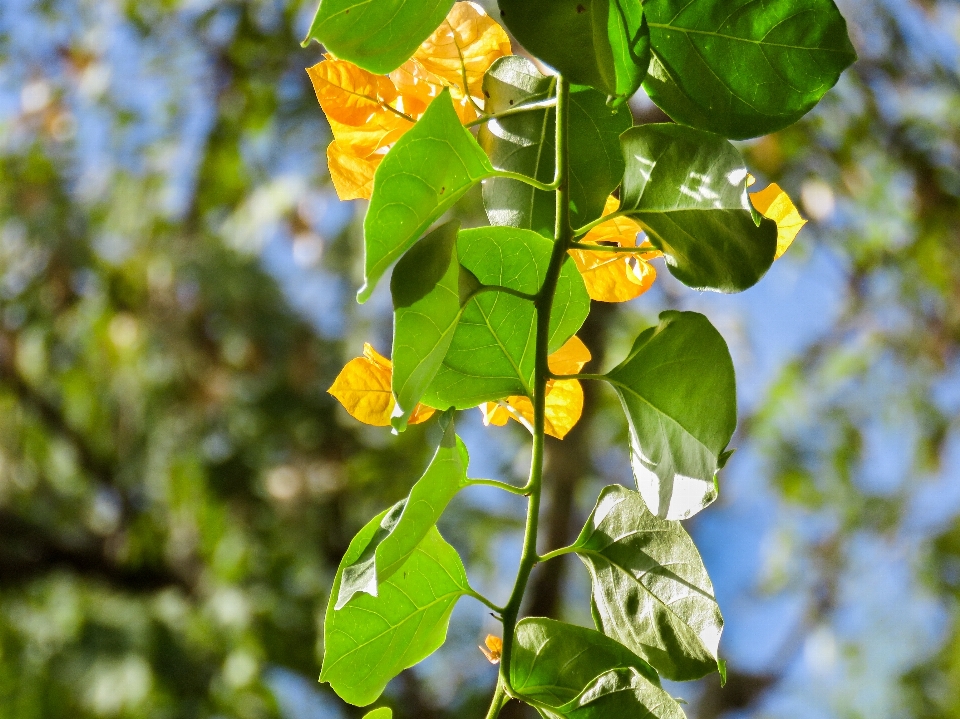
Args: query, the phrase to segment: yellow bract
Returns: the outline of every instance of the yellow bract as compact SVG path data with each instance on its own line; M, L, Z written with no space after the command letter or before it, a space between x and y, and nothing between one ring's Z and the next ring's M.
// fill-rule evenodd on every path
M632 254L571 250L570 254L582 275L589 295L594 300L608 302L622 302L631 300L646 292L653 284L656 278L656 269L647 261L661 255L652 248L648 251ZM581 241L588 244L613 243L621 247L635 247L637 235L643 230L636 222L626 217L617 217L601 224L589 232ZM619 208L619 200L611 195L607 200L603 215L614 213Z
M765 217L776 222L778 227L778 244L775 259L779 259L786 251L793 242L799 232L807 222L801 215L790 198L777 184L773 183L763 190L750 195L751 200L757 211Z
M503 644L502 639L494 635L488 635L485 640L485 646L479 646L480 650L486 657L491 664L498 664L502 656Z
M482 77L496 59L511 52L509 39L504 30L478 6L469 2L457 2L444 22L421 46L410 60L388 76L375 75L352 64L329 55L320 63L307 70L319 101L330 122L334 141L328 149L328 167L340 200L371 198L375 171L389 147L408 131L434 98L446 87L450 88L455 108L462 122L466 123L478 118L477 105L482 105Z
M375 426L389 426L395 403L391 390L392 370L392 362L375 351L370 344L365 343L362 357L356 358L347 363L327 392L332 395L340 402L351 416L364 423ZM435 410L418 404L410 420L409 424L417 424L426 421L434 414Z
M547 434L562 439L572 430L582 415L584 400L583 388L578 380L548 380L545 402L545 430ZM504 426L511 417L532 431L534 419L533 405L530 399L524 396L511 396L498 403L490 402L482 404L479 408L483 414L485 425ZM577 374L591 358L589 350L580 339L574 336L549 358L549 367L551 372L558 375Z

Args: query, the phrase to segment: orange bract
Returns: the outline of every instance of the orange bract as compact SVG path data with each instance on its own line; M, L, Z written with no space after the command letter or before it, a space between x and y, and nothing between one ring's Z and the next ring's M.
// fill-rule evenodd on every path
M391 390L392 370L392 363L374 350L371 345L365 343L363 356L352 360L343 368L328 392L335 397L354 418L366 424L377 426L389 426L395 403ZM410 424L417 424L426 421L434 414L435 410L418 404L410 420Z
M378 112L391 112L384 109L384 105L391 103L398 98L397 89L388 77L375 75L349 62L335 59L329 56L321 62L307 69L319 103L327 116L341 123L354 126L364 125Z
M652 248L648 251L632 254L571 250L570 254L580 271L591 299L607 302L622 302L631 300L646 292L653 284L656 278L656 269L646 261L661 255ZM643 230L634 220L624 217L617 217L601 224L589 232L581 241L586 244L613 243L621 247L636 247L636 237ZM607 215L617 211L620 202L612 196L607 199L603 214Z
M775 182L763 190L749 195L754 206L763 216L776 222L778 227L778 244L775 259L779 259L786 251L793 242L799 232L807 222L800 214L791 199Z

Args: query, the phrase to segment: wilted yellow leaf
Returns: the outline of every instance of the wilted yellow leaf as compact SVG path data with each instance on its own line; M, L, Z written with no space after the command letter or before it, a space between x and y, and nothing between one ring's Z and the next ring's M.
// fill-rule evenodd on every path
M373 74L349 62L328 57L323 61L307 69L320 105L328 117L346 125L359 126L366 124L378 113L390 113L383 107L397 99L398 93L392 81L387 77Z
M545 403L545 430L548 435L563 439L576 424L582 415L584 400L582 386L578 380L550 380L547 384ZM524 396L511 396L498 403L490 402L480 405L485 425L504 426L509 419L514 419L532 431L534 420L534 412L531 400ZM561 375L578 373L591 358L589 350L580 339L574 336L548 358L551 372Z
M778 227L778 243L775 258L778 259L785 253L807 221L803 218L790 198L777 184L773 183L763 190L751 194L750 198L756 210L765 217L776 222Z
M498 664L502 655L503 644L502 639L494 635L488 635L485 640L485 646L479 646L480 650L486 657L491 664Z
M362 357L356 358L348 362L327 392L335 397L354 418L364 423L375 426L389 426L395 402L391 391L392 371L392 363L373 349L371 345L365 343ZM409 424L417 424L425 421L433 415L435 410L419 404L413 414Z
M589 295L594 300L608 302L622 302L631 300L646 292L653 284L656 278L656 269L647 261L662 254L652 248L647 252L632 254L571 250L570 254L582 275ZM636 247L636 237L643 230L634 220L624 217L616 217L595 227L581 241L586 244L613 243L621 247ZM617 198L609 196L603 212L604 216L615 212L619 206Z
M374 174L383 156L375 153L367 158L359 157L343 150L339 143L335 141L327 147L327 163L329 172L338 196L341 200L368 199L372 196Z

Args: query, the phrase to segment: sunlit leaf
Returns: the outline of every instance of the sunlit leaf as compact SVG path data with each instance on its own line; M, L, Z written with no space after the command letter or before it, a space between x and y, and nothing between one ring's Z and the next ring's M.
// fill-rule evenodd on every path
M328 117L340 123L353 126L363 126L378 114L391 112L383 107L394 102L398 95L397 89L388 77L373 74L349 62L328 57L321 62L307 69L320 105Z
M340 402L351 416L364 423L375 426L390 426L394 405L394 398L391 390L392 374L392 363L374 350L371 345L364 343L364 356L352 360L345 366L328 391L332 395ZM420 405L408 421L413 425L426 421L434 414L434 409Z
M469 131L462 126L453 108L449 92L445 90L431 104L421 119L395 144L376 171L374 191L364 222L365 264L365 283L357 297L362 302L368 299L380 277L422 234L426 229L448 209L471 187L494 171L485 154Z
M456 435L453 419L449 417L441 443L425 473L415 484L407 498L396 505L383 517L376 532L360 555L348 563L346 559L340 565L341 579L335 609L340 611L358 592L378 597L378 588L404 564L436 523L451 500L467 482L467 469L469 460L466 448Z
M363 719L392 719L393 715L392 709L388 707L381 707L371 711L364 715Z
M747 171L741 155L733 145L717 135L674 124L650 124L628 130L621 138L627 168L621 193L621 209L641 224L653 246L663 252L668 269L682 282L692 288L725 292L740 292L756 284L773 262L777 241L777 228L774 222L763 220L757 226L746 190Z
M581 273L591 299L606 302L623 302L631 300L646 292L656 280L656 269L647 261L662 254L651 247L649 251L632 254L570 250L570 254ZM633 247L642 228L632 218L619 216L592 229L580 242L590 244L611 244L622 247ZM611 195L604 209L604 215L611 214L619 208L619 200Z
M517 623L510 670L511 686L521 699L536 706L544 716L572 719L611 719L623 717L649 717L653 719L683 719L683 714L676 702L662 689L656 672L643 660L621 644L597 631L544 618L527 618Z
M791 199L775 182L763 190L750 194L750 198L755 208L765 217L776 222L778 229L778 243L775 258L778 259L785 253L807 221L802 217Z
M599 629L635 652L667 678L678 681L693 680L717 670L717 651L723 624L710 579L692 539L679 522L663 520L652 514L638 493L617 485L605 487L574 547L592 578L592 600Z
M606 376L620 397L630 426L631 460L638 488L649 509L660 518L685 520L713 501L717 495L715 478L720 462L736 426L736 397L734 369L725 341L705 317L697 313L669 311L660 314L660 324L640 334L627 358Z
M470 591L464 567L457 553L433 526L402 566L380 585L376 597L363 593L357 594L341 610L334 609L342 578L342 568L357 561L380 529L389 509L371 520L350 543L334 582L324 620L324 654L320 680L328 683L345 702L364 707L377 700L390 680L403 670L420 662L441 646L445 638L451 612L458 599Z
M364 125L355 126L344 124L328 117L328 122L335 140L344 152L360 158L367 158L376 153L381 154L376 160L377 165L388 147L394 143L406 132L413 127L413 123L387 111L376 112Z
M574 83L592 86L605 95L628 98L638 90L647 72L650 59L650 38L641 3L634 0L500 0L501 16L518 41L530 52L558 71Z
M377 154L372 154L367 158L359 157L352 153L343 149L335 140L327 147L327 167L339 199L343 201L357 199L369 199L373 191L373 181L376 170L384 156Z
M465 306L443 364L422 402L434 407L466 409L510 396L532 394L535 361L536 311L532 300L512 293L491 290L476 293ZM485 227L460 231L457 248L461 264L481 285L502 287L531 296L537 293L545 280L553 248L553 242L532 231L501 227ZM572 262L567 262L561 270L550 324L549 349L558 349L579 329L589 312L589 300L581 278Z
M675 121L737 140L772 133L793 123L809 111L837 81L841 74L857 57L848 37L846 23L832 0L697 0L647 0L643 6L649 24L653 57L644 88L653 101Z
M438 27L453 5L453 0L322 0L304 43L311 39L323 44L329 52L374 73L388 73L397 68L411 56L422 42Z
M600 216L607 196L620 184L625 169L619 136L632 125L632 117L628 107L609 108L603 94L586 87L573 87L570 94L569 111L569 154L571 221L575 226L582 226ZM481 127L479 140L497 169L525 174L545 183L553 183L555 172L555 109L528 111L489 122ZM531 229L549 237L554 234L556 202L554 193L542 191L513 179L492 178L485 181L483 187L484 204L490 224ZM486 108L491 113L501 112L522 104L547 100L555 94L556 77L543 76L529 59L513 55L497 61L484 79L483 88L488 97Z
M592 358L591 352L579 337L573 335L560 349L548 356L548 365L551 373L558 375L567 375L579 373Z
M460 315L460 268L456 245L460 222L454 220L439 227L412 247L397 264L391 278L391 291L394 309L393 361L394 365L393 388L397 403L392 422L395 429L402 431L427 388L433 380L450 346Z

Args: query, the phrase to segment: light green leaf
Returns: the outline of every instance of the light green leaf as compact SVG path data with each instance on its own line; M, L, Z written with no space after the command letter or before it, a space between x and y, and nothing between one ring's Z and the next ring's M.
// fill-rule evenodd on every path
M536 310L531 300L500 291L483 291L475 294L465 306L449 349L437 376L422 401L432 407L464 409L508 396L532 394L535 360ZM500 227L487 227L461 231L458 242L458 252L461 264L481 285L505 287L528 295L537 294L545 279L553 248L553 242L532 231ZM581 276L572 262L565 262L559 278L550 325L549 351L559 349L582 325L590 309L590 302Z
M653 56L644 87L651 99L675 121L739 140L774 132L794 123L816 105L826 92L835 85L843 71L857 59L848 36L846 22L832 0L696 0L649 0L643 4L650 29Z
M441 226L421 240L403 256L394 269L391 279L391 290L394 308L393 366L392 387L396 402L392 423L395 429L403 431L424 392L434 378L450 345L460 314L460 269L456 247L459 221L451 221Z
M651 124L630 129L621 137L626 165L620 209L641 222L653 245L664 253L668 269L683 283L696 289L730 292L742 291L756 284L773 263L777 244L777 223L764 219L758 226L754 220L746 188L747 170L740 154L732 144L717 135L672 124Z
M666 311L660 315L660 324L640 334L627 358L606 376L619 395L629 422L633 471L642 497L653 513L665 519L687 519L717 498L715 478L720 458L731 438L736 425L736 397L734 368L724 339L703 315L691 312Z
M718 646L723 624L711 582L693 541L679 522L660 519L650 512L639 494L615 484L605 488L579 537L573 546L591 575L593 605L598 628L645 659L665 677L678 682L697 679L717 669Z
M641 4L638 0L499 0L501 17L519 42L535 56L556 69L571 82L593 87L606 95L628 98L638 90L647 72L650 58L650 37Z
M376 170L372 195L364 223L365 261L365 283L358 294L358 301L363 302L368 299L380 277L418 238L472 186L494 172L487 157L470 132L461 125L453 106L449 91L445 89L431 104L415 126L398 140Z
M392 719L393 715L392 709L388 707L381 707L368 712L362 719Z
M643 716L671 719L683 716L676 704L661 688L656 672L642 659L617 642L597 631L544 618L527 618L517 624L510 666L510 686L521 699L535 706L545 716L584 719ZM607 700L621 713L605 713L607 704Z
M324 655L320 680L327 682L344 701L359 706L369 705L381 695L388 682L403 670L420 662L443 644L452 609L459 598L470 591L463 565L455 550L444 541L435 527L431 527L426 536L399 570L379 586L379 597L360 593L339 611L333 607L339 593L342 571L338 571L327 608L324 625ZM379 529L387 511L372 519L352 541L341 566L355 562Z
M340 570L341 579L335 609L340 610L358 593L363 592L374 597L378 596L378 588L403 565L435 524L451 500L467 482L468 452L456 433L452 417L448 417L441 443L423 476L415 483L408 497L389 510L359 557L349 563L344 558Z
M323 44L328 51L376 74L386 74L393 71L406 61L443 21L453 6L455 0L329 0L321 0L320 4L303 46L312 39Z
M604 96L590 88L574 86L571 90L569 110L569 153L571 220L575 227L584 225L601 216L607 196L620 184L625 169L618 137L633 124L628 107L611 108L606 105ZM525 174L547 184L553 182L555 173L555 110L551 108L520 113L486 123L480 130L480 143L497 169ZM483 183L484 204L491 224L531 229L550 238L554 233L556 203L554 193L545 192L516 180L492 177ZM498 59L484 77L484 89L488 111L494 113L555 96L555 78L543 76L529 60L518 55Z

